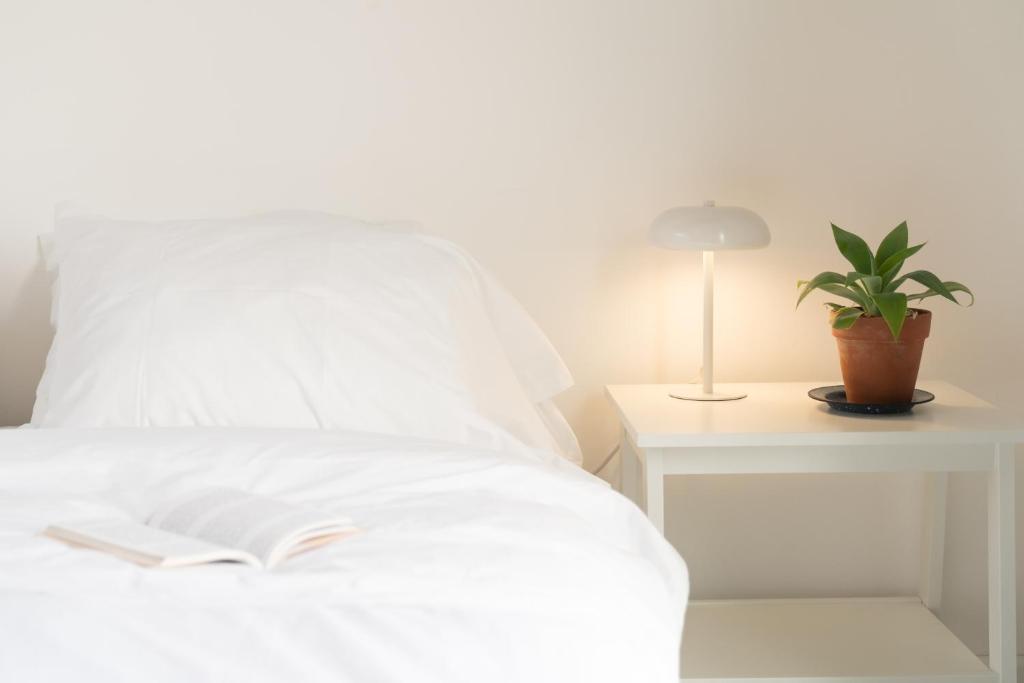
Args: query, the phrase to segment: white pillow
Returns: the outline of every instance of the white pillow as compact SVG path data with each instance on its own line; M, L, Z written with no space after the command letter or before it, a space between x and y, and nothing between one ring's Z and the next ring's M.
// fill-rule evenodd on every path
M578 461L578 447L550 414L550 397L572 385L571 376L547 339L517 302L461 250L445 240L324 214L288 212L223 221L118 221L87 215L59 215L48 261L57 271L54 302L55 336L31 421L41 427L168 426L249 426L342 428L432 438L498 449L522 445L558 450Z

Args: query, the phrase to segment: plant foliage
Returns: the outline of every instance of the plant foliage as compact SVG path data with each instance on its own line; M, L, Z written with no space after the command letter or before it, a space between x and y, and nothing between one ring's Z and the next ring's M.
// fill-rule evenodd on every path
M958 282L942 280L929 271L917 270L900 275L906 260L921 250L925 243L909 246L908 224L904 221L890 232L873 253L864 239L833 224L831 228L838 249L854 269L844 275L838 272L828 271L820 273L811 279L799 281L797 286L801 289L797 302L797 306L814 290L821 290L847 301L843 303L827 303L832 311L831 327L842 329L850 328L863 316L882 316L894 337L898 341L906 317L911 314L910 303L938 295L960 305L954 293L959 292L970 296L969 306L973 304L974 296L966 286ZM901 287L910 282L923 286L925 290L910 294L898 291Z

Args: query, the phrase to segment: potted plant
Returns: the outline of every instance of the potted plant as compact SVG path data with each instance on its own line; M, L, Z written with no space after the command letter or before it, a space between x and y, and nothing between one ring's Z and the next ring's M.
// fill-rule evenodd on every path
M822 272L810 280L797 282L801 289L797 306L813 291L820 289L850 303L828 303L832 332L837 341L842 374L848 402L888 405L912 401L925 338L929 335L932 315L929 311L911 307L912 303L938 295L960 305L953 292L960 292L970 296L970 306L975 298L965 285L952 281L942 281L930 271L917 270L900 275L905 261L922 249L924 243L908 247L908 227L905 221L890 232L873 253L863 238L833 225L832 232L839 251L854 268L845 275L830 271ZM911 282L925 287L924 291L908 294L897 290Z

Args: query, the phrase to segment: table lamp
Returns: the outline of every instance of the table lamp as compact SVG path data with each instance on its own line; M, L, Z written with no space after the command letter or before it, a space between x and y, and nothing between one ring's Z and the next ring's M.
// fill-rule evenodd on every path
M682 400L715 401L743 399L746 394L716 393L713 386L713 316L714 252L719 250L746 249L765 247L770 243L770 233L766 222L751 210L739 207L718 207L712 200L699 207L678 207L667 210L655 219L650 228L650 239L660 247L677 250L701 250L703 255L703 362L701 370L702 390L674 392L669 395Z

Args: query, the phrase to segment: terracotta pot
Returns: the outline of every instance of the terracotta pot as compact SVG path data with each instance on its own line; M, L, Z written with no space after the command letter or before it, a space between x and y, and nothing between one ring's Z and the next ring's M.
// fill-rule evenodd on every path
M833 329L832 333L837 342L843 379L848 401L855 403L887 404L911 402L915 387L924 343L930 331L931 312L912 308L912 313L905 321L899 340L894 340L891 332L881 316L862 317L848 330Z

